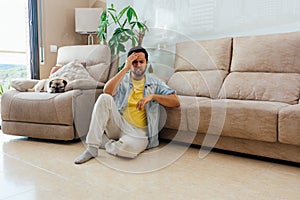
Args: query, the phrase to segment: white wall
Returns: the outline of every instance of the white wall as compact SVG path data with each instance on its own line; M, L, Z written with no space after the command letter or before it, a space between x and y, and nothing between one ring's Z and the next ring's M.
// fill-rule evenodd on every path
M141 17L146 19L151 28L162 28L162 29L176 32L183 37L190 37L194 39L206 39L223 37L228 36L253 35L271 33L297 31L300 30L300 0L211 0L135 0L133 5Z
M255 35L284 32L300 31L300 0L121 0L107 0L107 5L113 3L117 6L124 7L131 4L136 10L141 20L146 20L150 30L146 35L144 41L143 46L149 48L153 48L154 54L158 56L154 58L161 60L166 59L163 63L171 64L172 56L159 56L158 49L161 53L162 50L174 52L174 45L177 41L211 39L232 36Z
M107 5L113 3L118 11L128 5L132 5L138 13L141 19L146 20L149 27L154 28L158 28L180 34L195 39L199 39L214 38L228 36L251 35L296 31L300 30L300 0L121 0L107 0Z

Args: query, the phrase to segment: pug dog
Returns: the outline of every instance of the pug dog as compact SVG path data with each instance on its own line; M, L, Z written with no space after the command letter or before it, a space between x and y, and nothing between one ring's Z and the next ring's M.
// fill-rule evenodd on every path
M58 77L54 77L56 78L48 79L43 79L38 81L36 85L32 88L27 90L29 92L40 92L57 93L61 93L65 92L66 84L67 86L68 82L65 78Z

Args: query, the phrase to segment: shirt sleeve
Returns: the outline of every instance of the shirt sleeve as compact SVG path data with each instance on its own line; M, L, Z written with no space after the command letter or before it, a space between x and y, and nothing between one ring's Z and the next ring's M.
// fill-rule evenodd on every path
M121 97L124 93L124 86L122 80L121 82L118 86L116 90L116 92L113 96L116 102L117 99L121 99L123 97Z
M157 94L167 95L171 94L175 94L176 93L175 90L174 90L171 88L164 82L158 79L157 80L157 85L158 83L157 88Z

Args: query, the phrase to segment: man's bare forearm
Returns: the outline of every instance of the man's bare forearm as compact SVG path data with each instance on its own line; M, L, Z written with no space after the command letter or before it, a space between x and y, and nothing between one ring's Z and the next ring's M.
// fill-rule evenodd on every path
M106 83L104 87L103 92L107 94L114 95L118 86L125 75L131 68L132 64L132 62L138 58L138 54L137 56L135 53L132 53L127 59L125 63L125 64L124 68L120 71L111 79Z
M178 98L176 94L164 95L152 94L151 97L151 99L159 103L164 106L169 107L176 107L180 105L179 99Z
M129 70L128 68L123 68L122 70L118 72L115 76L106 83L103 90L104 93L112 95L115 94L117 88L119 84L124 76Z

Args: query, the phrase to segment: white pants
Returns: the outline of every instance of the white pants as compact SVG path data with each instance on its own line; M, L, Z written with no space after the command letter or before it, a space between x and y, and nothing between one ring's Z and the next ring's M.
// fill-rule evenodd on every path
M97 100L95 104L88 133L87 135L86 142L88 146L92 146L98 148L105 148L108 153L124 157L133 158L145 150L148 144L147 128L144 129L138 128L128 123L121 115L118 110L114 101L113 97L107 94L101 94Z

